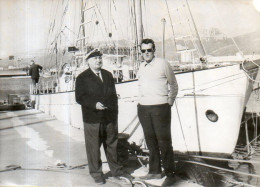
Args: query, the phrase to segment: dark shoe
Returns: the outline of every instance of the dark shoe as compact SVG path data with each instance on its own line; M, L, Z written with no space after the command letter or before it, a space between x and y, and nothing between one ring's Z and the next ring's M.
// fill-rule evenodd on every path
M162 175L160 174L150 174L148 173L147 175L140 177L139 178L143 180L157 179L161 179L162 177Z
M94 179L96 184L100 185L105 184L106 181L105 180L103 177L99 177Z
M162 185L163 186L172 186L177 183L175 182L178 182L178 176L177 178L174 174L173 176L167 176L165 180Z

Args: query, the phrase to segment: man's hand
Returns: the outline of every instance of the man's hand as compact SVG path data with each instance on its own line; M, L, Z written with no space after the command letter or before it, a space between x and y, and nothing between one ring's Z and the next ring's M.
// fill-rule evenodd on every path
M168 98L168 104L171 106L173 106L174 100L175 102L175 98Z
M96 104L96 109L99 110L104 110L108 107L105 107L102 103L98 102Z

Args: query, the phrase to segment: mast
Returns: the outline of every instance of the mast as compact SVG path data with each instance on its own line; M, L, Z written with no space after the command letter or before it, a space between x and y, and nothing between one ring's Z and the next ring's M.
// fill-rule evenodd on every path
M82 45L82 51L85 46L85 23L84 25L85 21L84 4L84 0L82 0L81 3L81 22L82 26L81 24L82 29L82 33L83 37L82 43L81 47Z
M141 0L135 0L136 18L137 34L137 42L139 47L141 44L142 39L143 41L143 30L142 17L142 13Z
M162 55L164 59L165 57L165 25L166 21L164 17L161 21L163 26L163 31L162 44Z

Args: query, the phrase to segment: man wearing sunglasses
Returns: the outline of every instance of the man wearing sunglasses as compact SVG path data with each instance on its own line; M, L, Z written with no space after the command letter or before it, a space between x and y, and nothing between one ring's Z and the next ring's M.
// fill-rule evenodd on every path
M145 180L162 178L161 162L167 177L163 184L167 186L171 184L175 179L174 172L174 159L171 135L171 107L174 102L178 92L178 85L172 69L167 61L163 59L155 57L155 45L153 39L144 39L141 44L141 51L144 62L140 66L138 74L139 84L138 82L139 93L138 116L144 132L145 138L149 151L149 173L145 176L140 178Z

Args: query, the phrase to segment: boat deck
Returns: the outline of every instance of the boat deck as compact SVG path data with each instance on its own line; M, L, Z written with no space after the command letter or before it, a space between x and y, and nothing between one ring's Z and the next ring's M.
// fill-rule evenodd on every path
M0 174L0 186L15 186L19 185L38 186L95 186L94 180L90 177L87 165L87 160L85 150L83 131L72 127L59 121L52 117L36 110L21 110L23 111L0 112L0 147L1 151ZM107 180L106 184L103 186L128 186L130 185L118 183ZM194 186L195 184L187 181L183 181L177 186ZM108 175L109 169L106 163L103 163L103 172ZM103 151L102 154L102 162L106 161Z

